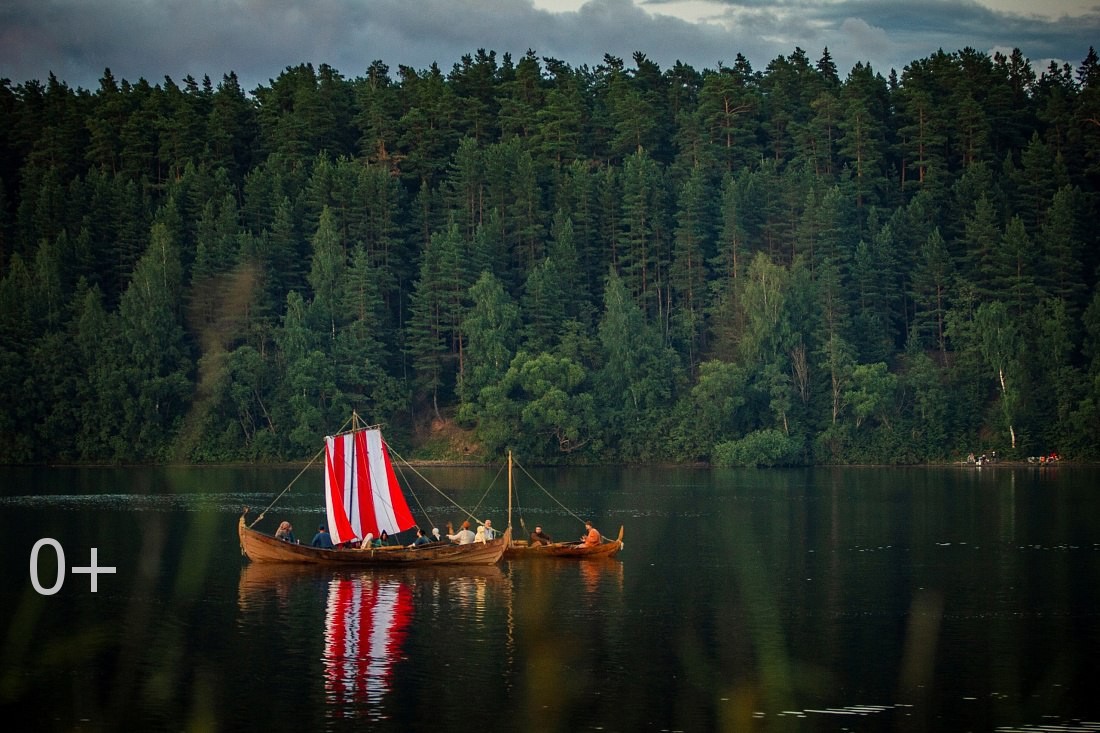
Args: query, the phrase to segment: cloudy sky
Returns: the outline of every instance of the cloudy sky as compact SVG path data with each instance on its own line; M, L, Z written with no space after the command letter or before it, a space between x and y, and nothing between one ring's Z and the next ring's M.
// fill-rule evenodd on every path
M868 63L883 75L942 49L949 52L968 47L984 52L1021 50L1041 72L1052 59L1078 67L1092 45L1100 45L1100 0L0 0L0 76L16 84L35 79L45 81L51 72L71 86L95 90L105 67L119 80L161 82L164 77L209 76L216 84L226 72L235 71L246 91L267 83L289 65L327 63L349 79L363 74L372 60L422 69L437 61L445 72L465 54L481 48L518 56L529 50L577 65L596 66L607 52L629 61L638 50L666 69L679 59L701 70L731 63L739 52L759 71L771 60L801 47L813 62L828 48L843 78L856 62Z

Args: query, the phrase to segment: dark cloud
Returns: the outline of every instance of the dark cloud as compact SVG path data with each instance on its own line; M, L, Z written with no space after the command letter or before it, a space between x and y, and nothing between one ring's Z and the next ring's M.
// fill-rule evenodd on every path
M760 70L771 60L801 47L814 61L827 46L842 74L859 60L884 73L937 51L972 47L982 51L1018 47L1043 68L1049 58L1079 64L1100 28L1098 15L1054 20L993 12L972 2L870 0L824 1L713 0L711 19L696 24L674 18L660 1L592 0L575 12L553 13L537 8L528 0L187 0L5 0L0 6L0 75L18 83L33 79L45 80L50 72L70 85L95 89L105 67L118 79L160 81L165 77L210 76L216 83L228 71L236 72L246 90L267 83L289 65L327 63L349 78L361 75L375 58L395 69L401 64L421 69L436 61L446 70L464 54L483 48L517 56L529 50L579 66L600 64L605 52L628 60L638 50L665 68L679 59L700 69L731 63L739 52Z
M1027 14L994 9L970 0L751 0L707 0L714 8L713 19L735 26L747 26L774 42L777 53L800 45L812 58L827 46L842 72L860 60L885 73L891 68L901 69L912 60L923 58L941 49L949 52L969 47L985 52L1018 48L1040 68L1045 68L1049 60L1067 61L1076 67L1096 41L1100 27L1100 11L1074 13L1055 0L1036 1L1035 8L1044 12ZM677 0L643 0L645 6L657 11Z

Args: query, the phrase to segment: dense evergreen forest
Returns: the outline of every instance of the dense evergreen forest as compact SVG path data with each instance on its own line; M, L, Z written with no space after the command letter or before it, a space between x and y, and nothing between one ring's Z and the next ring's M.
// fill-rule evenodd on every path
M1053 64L1039 74L1020 53L939 52L885 76L860 63L841 79L827 49L816 63L799 48L757 71L740 55L731 66L660 68L642 53L581 67L530 52L518 59L481 50L443 69L389 68L379 60L353 80L326 65L288 67L267 85L244 91L236 78L119 82L106 70L96 91L69 87L63 80L0 82L0 462L266 461L308 459L353 410L380 424L405 455L498 460L509 446L527 462L702 461L723 465L941 461L984 450L1015 458L1054 451L1081 460L1100 455L1100 300L1096 219L1100 189L1100 60L1092 50L1078 68Z

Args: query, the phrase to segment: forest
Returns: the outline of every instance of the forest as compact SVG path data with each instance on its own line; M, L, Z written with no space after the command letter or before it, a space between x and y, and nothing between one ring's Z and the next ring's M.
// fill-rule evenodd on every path
M1100 305L1097 213L1100 190L1100 57L1038 70L1020 53L938 52L885 75L860 62L842 78L826 48L816 62L799 48L757 70L740 54L730 66L661 68L642 53L581 67L529 51L520 58L481 49L443 67L390 69L381 59L352 79L327 65L300 64L248 92L230 71L216 84L210 79L118 80L106 69L96 89L73 88L56 78L0 84L0 464L306 461L354 410L409 458L498 462L509 448L529 463L707 463L718 466L937 463L992 451L1009 460L1051 454L1079 461L1100 458Z

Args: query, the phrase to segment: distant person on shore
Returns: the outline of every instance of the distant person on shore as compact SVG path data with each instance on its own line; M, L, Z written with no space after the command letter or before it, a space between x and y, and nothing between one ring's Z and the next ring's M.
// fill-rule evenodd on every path
M312 541L312 546L324 549L333 549L334 546L330 535L327 530L326 526L322 524L319 526L317 534L314 537Z
M532 546L537 545L548 545L552 543L552 539L548 534L544 532L542 526L536 526L534 531L530 534L530 543Z

